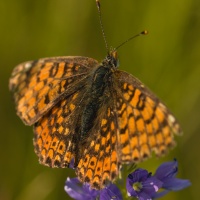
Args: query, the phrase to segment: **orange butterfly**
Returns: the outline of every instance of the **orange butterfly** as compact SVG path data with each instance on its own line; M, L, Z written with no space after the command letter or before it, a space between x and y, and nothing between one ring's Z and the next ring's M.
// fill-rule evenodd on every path
M165 154L168 148L174 146L174 134L181 134L180 126L175 118L161 101L151 92L137 79L128 73L118 70L118 58L116 50L112 50L101 63L92 58L74 56L46 58L23 63L19 65L14 69L10 80L9 87L13 94L16 106L17 113L22 120L28 126L34 125L34 145L36 154L39 156L40 163L52 167L68 167L72 160L74 160L74 167L79 178L83 182L88 182L94 188L100 189L104 187L108 181L113 181L118 175L122 164L137 163L149 157L153 151L158 156Z

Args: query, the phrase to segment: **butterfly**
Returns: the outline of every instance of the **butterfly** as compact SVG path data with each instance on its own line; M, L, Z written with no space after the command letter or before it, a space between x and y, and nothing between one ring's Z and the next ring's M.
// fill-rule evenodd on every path
M13 95L16 107L17 114L26 125L34 125L34 147L41 163L50 167L56 167L63 168L68 167L71 163L78 177L82 182L90 184L92 188L100 189L106 186L109 181L114 181L119 174L122 165L140 162L150 157L153 151L158 156L165 154L169 148L174 147L174 135L181 135L181 129L179 124L173 115L161 101L146 87L136 78L130 74L118 69L118 56L116 50L111 50L104 60L100 63L93 58L73 56L45 58L20 64L13 70L9 84L9 88Z

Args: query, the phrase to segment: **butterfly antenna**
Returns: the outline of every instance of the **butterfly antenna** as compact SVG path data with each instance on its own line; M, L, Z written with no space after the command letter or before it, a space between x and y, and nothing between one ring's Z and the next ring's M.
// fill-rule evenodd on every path
M122 43L117 47L115 48L116 50L120 48L122 46L134 38L135 38L142 35L146 35L149 33L147 32L149 31L145 30L143 31L138 34L131 37Z
M96 3L99 15L99 20L101 28L102 33L106 48L107 52L109 52L108 45L106 38L106 35L105 34L103 25L102 20L101 11L100 4L99 0L96 0Z

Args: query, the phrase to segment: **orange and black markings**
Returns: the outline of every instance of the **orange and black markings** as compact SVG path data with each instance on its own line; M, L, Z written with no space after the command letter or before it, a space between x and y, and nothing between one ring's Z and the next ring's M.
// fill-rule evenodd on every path
M72 160L74 161L74 167L79 178L83 182L87 182L94 188L99 189L104 187L110 181L114 181L118 176L121 165L140 162L150 157L153 151L158 156L165 154L169 148L174 147L174 135L180 134L181 130L177 121L164 104L137 79L128 73L118 70L117 66L118 60L116 51L111 51L101 64L92 58L82 57L62 57L46 58L35 61L26 62L19 65L14 69L10 80L9 87L13 94L17 113L25 124L34 126L34 143L35 151L39 158L40 163L52 167L68 167Z

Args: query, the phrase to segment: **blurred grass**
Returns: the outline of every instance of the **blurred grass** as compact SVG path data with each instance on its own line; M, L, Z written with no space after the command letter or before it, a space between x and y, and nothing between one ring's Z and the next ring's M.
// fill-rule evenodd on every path
M106 56L105 46L102 38L95 1L87 0L83 1L73 0L47 0L22 0L14 1L0 0L0 7L0 89L1 93L0 104L0 124L1 128L0 151L1 160L0 167L0 199L5 200L30 200L34 199L41 200L69 199L63 189L66 177L74 172L68 169L52 169L39 165L32 144L32 128L24 126L15 113L14 106L8 88L8 80L13 68L21 62L44 57L70 55L81 55L95 58L100 61ZM200 0L148 1L129 0L125 1L107 0L102 0L101 4L104 27L109 45L115 47L128 38L145 29L149 30L149 35L135 39L119 49L120 63L120 69L128 71L141 80L163 100L179 120L184 131L183 137L177 138L178 146L166 157L159 160L154 158L140 165L153 171L161 161L177 158L179 162L179 177L190 179L192 183L191 187L179 192L169 194L162 199L200 199L199 187L200 171L200 158L199 154L200 128L200 48Z

